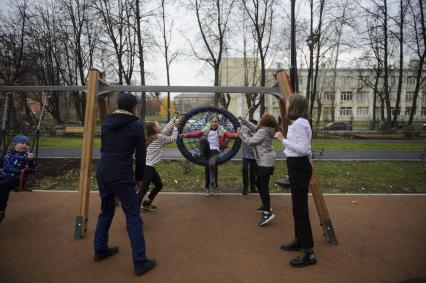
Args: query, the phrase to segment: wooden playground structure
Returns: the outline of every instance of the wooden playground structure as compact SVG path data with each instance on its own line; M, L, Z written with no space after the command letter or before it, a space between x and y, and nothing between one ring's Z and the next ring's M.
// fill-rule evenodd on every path
M96 126L96 113L98 108L101 123L108 113L107 96L110 92L123 91L146 92L186 92L209 93L259 93L271 95L279 99L280 111L281 117L285 117L286 107L286 101L293 91L292 91L288 76L285 71L279 71L275 74L278 86L270 88L266 87L230 87L222 86L214 87L192 86L142 86L120 85L110 85L102 79L102 74L99 70L93 69L89 71L87 86L0 86L0 92L21 91L21 92L48 91L81 91L86 92L86 105L80 171L77 212L75 220L74 235L74 239L82 239L85 235L88 229L89 211L90 189L91 170L93 151L93 144ZM313 169L313 174L311 182L311 190L324 235L330 244L337 244L337 240L324 197L319 187L319 182ZM287 119L282 119L282 125L283 135L286 136L288 125Z

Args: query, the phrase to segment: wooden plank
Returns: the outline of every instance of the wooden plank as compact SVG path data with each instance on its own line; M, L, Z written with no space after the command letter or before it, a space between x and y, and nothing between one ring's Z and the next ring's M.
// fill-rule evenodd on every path
M89 71L89 77L88 81L84 124L85 130L83 134L83 144L81 160L79 184L78 201L78 208L74 235L75 239L79 239L83 238L87 230L89 201L90 191L91 171L93 148L93 142L95 129L96 113L96 94L98 86L99 72L98 70L93 69Z
M313 160L312 163L312 174L311 181L310 185L312 194L317 211L324 234L328 241L333 244L337 244L337 239L335 235L334 229L331 221L323 194L319 187L319 184ZM288 136L287 135L289 121L285 118L286 116L286 106L288 102L288 99L292 92L290 81L288 76L285 71L278 71L275 75L276 81L277 79L279 85L280 91L283 97L279 104L282 123L281 127L284 137Z

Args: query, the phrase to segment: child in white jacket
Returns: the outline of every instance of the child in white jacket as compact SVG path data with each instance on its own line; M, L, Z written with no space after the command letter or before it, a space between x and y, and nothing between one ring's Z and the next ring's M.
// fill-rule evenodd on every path
M308 198L309 186L312 173L312 167L311 160L312 156L311 145L312 133L310 125L307 119L308 114L307 110L308 108L307 99L301 95L294 94L290 96L287 109L287 118L292 122L288 129L287 137L285 139L280 132L274 136L283 144L285 148L284 152L287 157L287 165L291 191L295 233L295 239L289 243L281 245L281 249L285 251L297 251L301 250L303 254L291 260L289 264L293 267L302 267L308 265L316 264L316 258L313 249L313 238L309 216L308 203Z

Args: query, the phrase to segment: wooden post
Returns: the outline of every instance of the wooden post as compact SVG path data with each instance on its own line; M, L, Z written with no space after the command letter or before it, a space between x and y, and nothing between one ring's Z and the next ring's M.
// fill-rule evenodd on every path
M96 96L98 87L98 83L100 72L95 69L89 70L89 76L87 88L86 104L83 139L83 145L81 159L78 200L78 209L76 218L74 239L82 239L87 230L88 218L88 213L90 193L91 169L94 137L96 116Z
M312 175L310 184L311 186L311 190L319 218L320 222L324 232L324 236L328 239L329 243L333 244L337 244L337 239L334 230L323 195L319 187L319 184L313 160L312 162ZM291 85L290 84L288 74L284 71L278 71L275 75L277 81L280 89L280 91L283 97L279 104L282 123L282 131L285 138L287 136L288 126L288 120L284 117L286 117L286 106L288 102L288 98L292 93Z

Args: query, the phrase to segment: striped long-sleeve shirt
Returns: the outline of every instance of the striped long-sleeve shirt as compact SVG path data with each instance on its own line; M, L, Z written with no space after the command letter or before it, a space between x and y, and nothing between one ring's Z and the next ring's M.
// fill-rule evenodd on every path
M178 134L177 129L173 127L174 125L174 120L171 120L165 127L162 131L162 133L158 134L154 140L149 144L147 148L147 152L146 165L153 167L161 161L164 154L165 149L165 145L175 142L177 138Z

